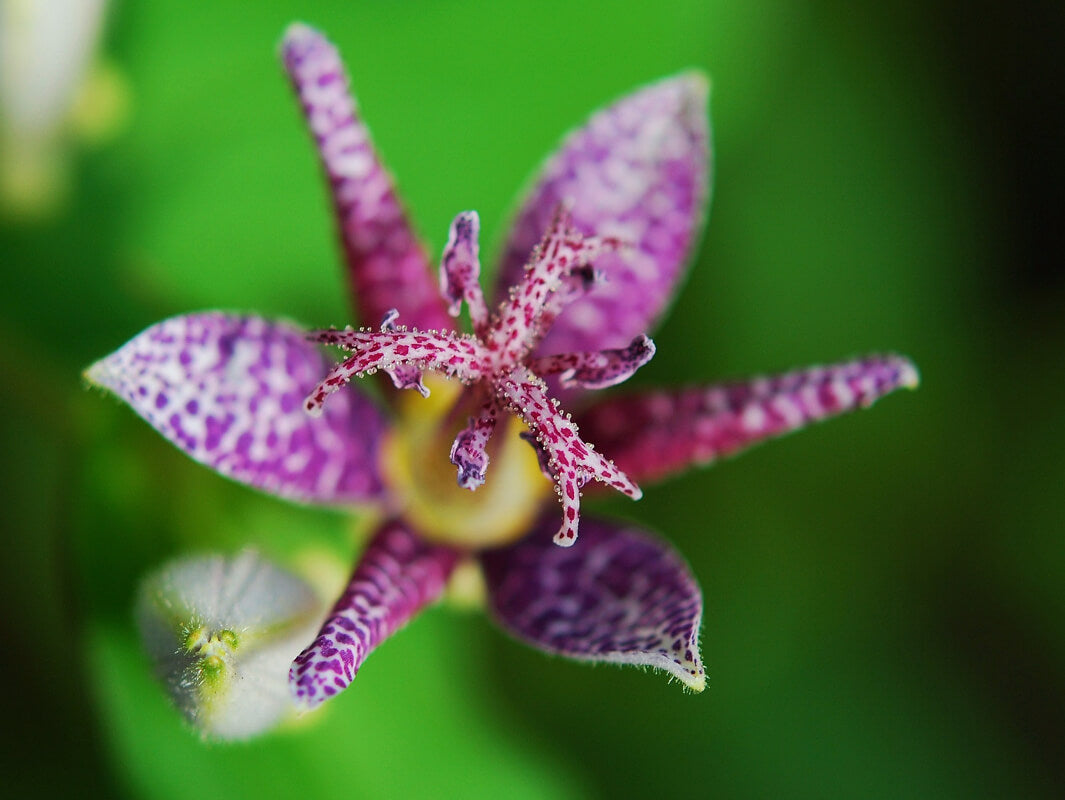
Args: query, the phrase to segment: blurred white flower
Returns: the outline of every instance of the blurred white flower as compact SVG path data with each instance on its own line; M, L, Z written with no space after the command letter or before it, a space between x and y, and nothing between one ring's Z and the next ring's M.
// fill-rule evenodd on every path
M6 214L39 216L52 210L67 195L69 143L72 134L99 140L115 129L124 116L128 105L125 83L114 69L97 63L95 58L108 0L0 0L0 207Z
M173 560L143 581L136 611L144 645L176 705L204 736L219 739L243 739L264 731L282 721L294 708L287 682L291 661L314 635L325 608L306 582L274 565L252 551L232 557L202 556Z

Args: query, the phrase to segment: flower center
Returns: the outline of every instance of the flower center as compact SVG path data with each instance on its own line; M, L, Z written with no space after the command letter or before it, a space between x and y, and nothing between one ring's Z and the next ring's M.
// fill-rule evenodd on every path
M408 407L388 452L386 469L408 506L408 513L431 537L474 549L513 540L530 520L543 484L530 468L534 462L553 484L563 508L562 523L553 541L567 547L577 540L581 488L590 480L600 481L637 500L642 491L609 460L580 438L578 428L551 395L543 375L558 375L562 387L604 388L624 381L655 354L654 344L645 336L637 336L626 348L536 356L536 348L565 305L591 289L598 279L591 265L598 254L621 247L618 240L584 236L571 226L567 208L562 205L527 265L523 277L491 315L479 285L478 218L474 212L461 213L453 222L441 262L441 289L453 317L458 315L463 301L468 305L473 333L410 329L398 322L398 310L388 311L378 330L332 329L311 334L312 340L346 349L354 354L336 366L305 400L305 411L319 415L326 398L354 377L385 371L398 389L414 389L427 401L433 394L423 382L425 372L433 372L474 387L455 414L447 413L458 392L443 389L429 412ZM457 488L444 461L428 453L445 451L444 432L453 437L448 461L457 469ZM495 462L492 487L472 497L461 492L483 487L489 461ZM518 442L523 438L534 446L535 462ZM506 421L508 410L518 421Z
M239 635L232 630L226 629L213 633L205 626L199 626L186 633L184 644L185 653L193 659L189 668L189 676L196 686L203 702L210 702L221 695L232 675L230 663L240 643Z
M464 549L474 550L503 545L515 541L528 531L543 500L551 494L551 486L541 475L535 452L519 435L528 428L515 419L501 426L493 439L492 477L474 493L462 487L456 482L456 469L448 457L448 447L458 428L447 424L462 388L459 384L428 375L424 379L432 391L426 399L412 393L405 393L400 401L396 422L384 448L383 467L388 482L404 507L403 514L415 524L426 539ZM464 419L454 421L455 426L464 424Z

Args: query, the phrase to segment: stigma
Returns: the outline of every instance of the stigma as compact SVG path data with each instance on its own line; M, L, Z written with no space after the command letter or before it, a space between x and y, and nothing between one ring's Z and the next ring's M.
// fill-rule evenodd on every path
M329 396L354 378L385 371L397 388L415 390L426 399L430 393L422 378L429 371L466 385L468 390L453 393L460 401L444 419L466 414L466 424L455 433L448 456L457 471L457 486L473 491L485 484L491 455L501 449L492 445L493 437L506 415L518 417L521 438L533 445L540 470L553 484L562 506L562 522L553 540L562 547L574 544L578 538L581 490L591 480L599 481L635 500L642 496L640 488L590 443L584 441L569 414L563 411L544 379L555 375L563 388L601 389L623 382L654 356L655 348L648 336L637 336L626 348L536 356L537 347L565 306L592 290L602 279L593 268L597 256L624 247L618 239L583 235L573 227L567 206L558 207L552 221L526 265L522 278L493 313L489 313L479 282L479 220L476 212L463 212L453 220L441 261L440 288L450 315L457 318L464 302L469 310L472 333L410 329L400 323L397 311L388 312L379 329L332 329L309 334L312 340L344 349L353 355L335 366L304 402L306 412L318 416Z

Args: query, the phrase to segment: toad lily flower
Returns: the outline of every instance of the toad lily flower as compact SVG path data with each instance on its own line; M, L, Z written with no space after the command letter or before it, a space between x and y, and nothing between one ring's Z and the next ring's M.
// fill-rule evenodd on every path
M580 493L603 485L638 499L637 481L653 481L859 406L918 379L911 363L899 356L873 357L746 382L637 393L593 403L587 391L621 383L655 354L646 333L660 317L692 251L708 198L709 144L705 79L686 73L640 89L594 115L548 159L516 218L498 267L501 290L491 304L479 288L478 216L470 211L456 216L441 261L438 295L427 260L367 135L335 48L317 32L297 24L286 33L281 52L314 137L330 187L359 316L380 327L306 332L289 323L215 312L176 317L150 328L87 371L90 380L113 391L187 454L229 477L286 499L330 505L376 504L384 518L317 637L291 666L290 687L298 704L314 707L348 686L369 653L462 575L480 574L491 614L506 630L541 650L583 660L648 665L665 671L696 692L706 684L697 644L702 606L700 591L683 559L664 541L631 525L580 517ZM380 370L392 380L379 406L348 382ZM317 344L340 346L351 355L330 370ZM466 304L472 333L460 333L451 323ZM560 398L578 412L572 417L561 409ZM547 503L553 488L562 506Z

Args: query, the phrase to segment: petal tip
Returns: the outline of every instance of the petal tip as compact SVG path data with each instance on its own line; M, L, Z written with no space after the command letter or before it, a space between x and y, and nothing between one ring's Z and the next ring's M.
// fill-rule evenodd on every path
M336 55L334 46L322 32L303 22L293 22L286 28L278 48L278 52L285 69L295 78L298 70L308 59L317 60L326 55Z
M331 694L327 691L322 691L323 687L313 671L309 671L303 657L313 648L314 644L302 653L290 666L288 677L288 687L293 708L301 715L317 710Z
M919 388L921 379L919 370L911 360L903 356L898 356L900 363L898 380L900 387L912 390Z
M325 39L324 35L314 27L299 21L289 23L283 34L280 46L281 53L286 54L304 50L308 47Z
M290 684L292 705L297 714L301 716L310 713L319 709L325 700L324 696L313 696L309 694L301 687L294 684Z
M104 358L94 363L82 371L82 377L85 383L90 387L104 389L109 389L108 376L109 371L106 363L108 359Z
M697 68L692 68L664 78L650 85L649 91L670 109L668 113L676 119L683 127L700 135L704 134L708 112L712 83L709 76L703 71Z
M698 675L680 679L688 690L695 694L701 694L706 688L706 679L705 672L700 671Z
M684 658L671 658L667 656L651 657L645 663L650 666L663 670L680 682L685 690L695 694L702 693L706 688L706 674L696 645L692 641Z
M694 103L707 104L712 88L712 82L709 75L704 71L698 68L691 68L677 74L666 81L674 81L680 86L684 96Z

